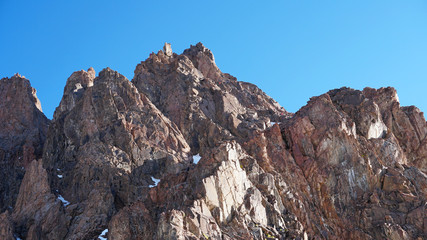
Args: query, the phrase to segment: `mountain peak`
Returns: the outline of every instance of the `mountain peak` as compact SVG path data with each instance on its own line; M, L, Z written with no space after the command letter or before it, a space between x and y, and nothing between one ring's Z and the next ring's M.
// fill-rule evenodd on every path
M422 112L414 106L401 107L395 88L366 88L361 91L345 87L314 97L295 114L290 113L255 85L240 81L218 69L212 52L200 42L179 54L173 53L171 43L165 43L164 48L136 66L132 81L110 68L105 68L96 76L93 68L72 73L65 84L63 97L50 123L38 109L35 93L28 80L18 75L0 80L0 148L0 173L4 179L0 185L0 239L94 239L98 236L113 239L350 239L426 239L427 153L427 124Z

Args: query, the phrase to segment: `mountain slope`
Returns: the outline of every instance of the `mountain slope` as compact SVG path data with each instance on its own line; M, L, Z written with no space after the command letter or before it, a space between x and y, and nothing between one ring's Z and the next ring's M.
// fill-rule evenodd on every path
M106 67L97 77L93 69L73 73L67 81L62 99L47 130L43 115L37 115L25 129L44 129L37 146L44 146L43 151L38 150L36 157L25 162L26 171L14 206L0 215L0 239L94 239L104 233L110 239L422 239L427 237L427 168L427 124L422 113L415 107L401 107L395 90L390 88L355 90L347 88L336 89L312 99L295 114L290 113L254 85L240 81L218 69L211 51L199 43L180 54L173 53L170 44L137 65L133 81ZM23 106L33 106L34 102L18 102L23 96L11 94L11 89L0 93ZM18 159L6 155L5 160L10 164L20 163ZM18 186L20 182L9 176L9 182ZM4 132L17 139L11 129ZM10 194L8 190L2 190L2 197ZM4 143L9 141L1 134Z
M43 144L46 137L49 121L42 112L41 106L36 94L36 90L32 88L28 80L17 74L10 78L4 78L0 80L0 94L1 98L0 105L0 173L3 178L0 184L0 211L10 210L14 206L19 190L20 184L29 163L35 159L41 158L43 149Z

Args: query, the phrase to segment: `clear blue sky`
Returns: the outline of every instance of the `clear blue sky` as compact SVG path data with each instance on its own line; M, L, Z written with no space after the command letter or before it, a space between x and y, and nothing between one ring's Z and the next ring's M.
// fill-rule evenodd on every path
M256 84L288 110L294 112L306 103L311 96L319 95L331 89L347 86L354 88L392 86L397 89L402 105L416 105L424 112L427 108L427 1L395 1L391 0L375 1L235 1L224 3L214 1L34 1L0 0L0 77L9 77L18 72L27 77L38 92L45 113L50 119L61 98L66 79L75 71L93 66L97 72L108 66L131 79L135 66L152 52L156 52L162 48L164 42L171 42L173 50L178 53L200 41L214 52L217 64L223 72L231 73L240 80Z

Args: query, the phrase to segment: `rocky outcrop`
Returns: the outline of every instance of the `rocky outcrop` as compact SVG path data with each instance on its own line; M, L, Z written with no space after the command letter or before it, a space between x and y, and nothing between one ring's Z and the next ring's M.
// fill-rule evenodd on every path
M70 204L67 208L68 215L72 218L67 239L91 238L99 234L107 226L108 222L115 212L139 199L145 199L153 177L161 179L165 174L177 173L189 164L190 160L189 154L190 149L178 129L143 95L124 77L116 72L107 68L100 72L98 77L94 78L93 70L76 72L68 79L64 92L64 96L56 112L49 132L43 159L44 165L50 174L50 183Z
M311 190L312 201L321 211L319 215L322 220L309 227L318 231L315 235L321 234L329 238L339 238L343 236L353 239L375 239L390 238L396 234L413 239L425 236L426 232L424 226L413 224L425 222L425 215L420 214L415 221L409 220L412 211L425 211L426 203L426 193L424 188L414 183L415 174L418 182L423 184L427 179L423 169L414 168L420 164L410 158L412 153L404 151L405 147L393 133L401 134L401 130L395 126L412 129L414 124L404 119L408 117L399 113L407 108L400 108L394 89L365 89L363 92L344 88L314 98L293 117L282 126L283 135L296 162L303 172ZM396 113L384 111L386 104L392 105ZM406 121L406 125L398 124Z
M62 239L66 236L68 229L68 224L69 220L65 215L63 205L61 201L61 197L57 198L51 191L48 181L47 171L42 167L42 162L34 160L30 164L21 185L17 201L12 216L13 221L16 223L16 231L19 232L19 237L27 239Z
M95 71L93 68L89 68L87 71L81 70L73 73L68 79L65 88L64 86L64 91L62 99L60 103L54 114L54 119L59 118L62 113L66 113L72 110L81 98L83 94L88 88L93 86L93 82L95 78Z
M15 240L14 232L14 228L13 223L10 216L9 211L6 211L1 214L0 215L0 239L9 240Z
M395 90L390 88L355 90L347 88L336 89L312 99L295 114L289 113L254 85L240 81L218 69L211 51L199 43L179 55L173 52L170 44L138 65L132 82L109 68L102 70L97 77L93 69L73 73L67 81L61 102L56 110L48 131L41 160L29 160L20 163L27 169L13 211L5 211L0 216L0 239L50 239L224 239L427 239L427 203L426 146L427 125L423 115L416 107L401 107Z
M178 126L191 147L194 154L198 153L201 149L214 147L219 145L222 141L235 139L242 143L254 130L265 129L270 125L270 121L276 122L292 115L285 111L282 107L253 84L238 81L233 76L221 72L216 65L212 52L200 43L185 50L182 55L164 53L166 50L151 54L149 58L137 66L132 83L143 93L170 119Z
M0 174L3 178L0 182L0 212L12 209L14 205L19 191L19 187L28 164L32 161L41 157L49 121L42 112L41 105L36 95L36 90L32 88L28 80L18 74L10 78L4 78L0 80L0 95L1 99L0 104Z
M427 125L422 112L414 106L406 107L401 107L399 101L396 90L391 87L378 89L365 88L362 92L348 89L342 89L330 91L329 94L339 109L341 109L353 119L357 125L358 133L367 138L386 138L386 135L393 135L395 145L402 147L400 153L404 153L402 161L409 164L416 166L421 170L425 172L427 171L425 159L427 155L427 142L426 138L427 132Z

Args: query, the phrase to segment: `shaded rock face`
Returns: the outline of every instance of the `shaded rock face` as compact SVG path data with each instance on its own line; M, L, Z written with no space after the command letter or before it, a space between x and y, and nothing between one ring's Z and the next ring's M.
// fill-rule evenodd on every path
M0 239L9 240L15 240L14 232L14 228L13 223L10 216L9 211L6 211L1 214L0 215Z
M40 158L42 155L43 145L46 137L49 121L42 112L41 106L36 94L36 90L32 88L29 81L17 74L10 78L4 78L0 80L0 94L1 98L0 105L0 173L2 177L2 181L0 181L0 212L13 208L19 191L19 187L25 172L26 167L32 160Z
M0 239L95 239L102 236L112 239L427 239L427 204L426 145L427 125L423 115L416 107L401 107L395 90L390 88L355 90L347 88L336 89L312 99L295 114L289 113L254 85L238 81L230 75L221 72L216 65L212 52L199 43L178 55L173 52L170 44L137 66L132 82L109 68L102 70L97 77L93 69L73 73L67 81L61 102L56 110L48 131L41 160L29 160L23 165L27 168L14 209L0 214Z

